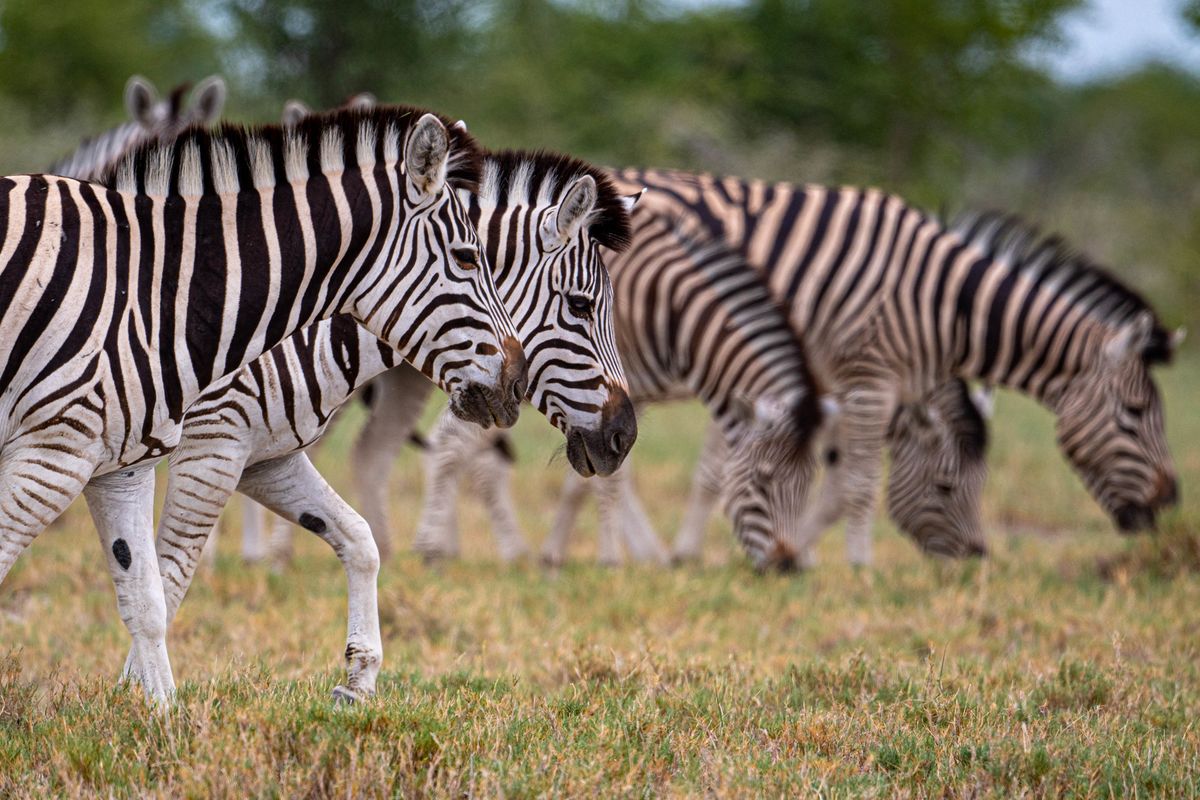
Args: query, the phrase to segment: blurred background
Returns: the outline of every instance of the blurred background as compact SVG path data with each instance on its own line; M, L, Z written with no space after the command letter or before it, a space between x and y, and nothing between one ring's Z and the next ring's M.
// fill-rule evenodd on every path
M161 90L219 71L230 85L229 119L274 121L285 98L296 97L315 107L335 105L354 92L373 91L381 100L426 105L465 119L486 145L559 148L609 165L675 166L778 180L880 184L934 210L988 205L1021 212L1068 237L1148 294L1170 324L1196 323L1200 283L1200 0L751 0L747 2L665 1L433 0L0 0L0 171L37 171L73 148L80 137L122 121L122 86L133 72L148 76Z

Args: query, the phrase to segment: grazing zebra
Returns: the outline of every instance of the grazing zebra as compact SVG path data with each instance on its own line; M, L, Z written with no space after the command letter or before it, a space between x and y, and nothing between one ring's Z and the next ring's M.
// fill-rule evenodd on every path
M117 592L119 612L134 641L127 677L142 684L151 699L165 704L174 688L167 651L165 605L153 540L154 463L178 444L184 410L210 383L250 362L294 332L323 318L346 312L451 389L453 409L480 424L514 422L526 378L523 354L480 254L477 236L454 190L478 180L479 153L471 137L432 114L408 106L326 116L293 128L191 130L172 142L137 147L101 185L38 175L0 178L0 326L5 344L0 360L0 582L29 543L81 493L85 495L102 540Z
M1176 501L1176 480L1163 433L1161 401L1148 368L1169 361L1182 333L1168 335L1143 299L1055 238L1043 238L1014 217L993 213L965 217L948 228L894 196L871 190L800 187L673 172L625 170L615 177L628 190L647 189L637 214L670 214L695 235L727 241L765 276L775 299L787 309L794 329L803 333L817 373L835 389L844 411L837 424L838 463L828 472L817 502L807 510L795 548L804 563L819 532L848 513L847 544L852 562L870 562L870 534L882 446L890 430L903 437L915 429L891 424L897 408L925 402L950 377L976 378L1029 393L1057 414L1059 445L1092 494L1125 532L1151 527L1157 510ZM941 539L954 527L958 541L971 542L978 512L974 482L982 481L982 463L954 486L958 498L934 527L920 534L910 527L933 519L902 504L891 507L911 520L899 524L919 541ZM699 476L675 557L695 557L710 503ZM939 464L956 453L954 439L930 440L913 463ZM630 491L608 493L620 508L635 508ZM637 540L644 529L629 518L622 520L628 537ZM716 453L700 457L703 464L721 457Z
M351 636L346 653L362 661L342 695L348 700L373 691L378 664L377 641L355 640L356 621L369 616L357 610L356 597L369 603L370 619L376 617L374 583L379 555L372 545L370 570L356 565L365 555L345 552L345 541L370 542L371 529L317 474L303 449L322 435L335 413L361 386L400 363L397 355L349 317L340 316L297 333L262 358L209 387L185 413L181 442L171 456L168 489L159 527L158 552L170 622L191 582L199 554L235 489L328 540L345 563L351 583ZM484 157L478 191L460 195L480 233L487 262L494 264L500 293L519 325L533 378L528 391L536 407L581 448L572 463L584 473L615 470L636 438L636 425L613 339L611 287L600 253L600 242L619 250L628 238L628 208L601 173L582 162L555 154L507 152ZM428 378L409 366L407 374L415 380L408 406L418 415L428 395Z
M157 90L146 78L134 75L127 81L124 94L124 105L132 121L85 140L73 153L49 167L46 174L86 180L99 180L123 155L136 146L153 141L170 141L191 125L211 126L219 120L226 98L226 87L220 76L213 75L201 81L192 92L190 106L184 103L189 88L187 84L179 85L165 98L159 98Z
M616 299L615 316L618 343L635 405L696 396L707 406L728 449L724 501L736 535L758 569L792 567L794 562L788 527L798 521L813 469L812 439L824 415L801 344L777 309L758 275L719 243L698 242L678 230L672 216L643 213L640 204L633 215L633 241L641 244L610 261ZM481 450L481 438L443 416L431 438L432 449L427 464L426 502L418 528L415 548L431 557L454 554L453 519L457 481L464 461Z
M870 561L870 531L882 446L895 406L923 397L952 375L1025 391L1057 414L1059 445L1093 495L1124 532L1151 527L1157 510L1176 501L1176 479L1163 432L1161 400L1148 368L1169 361L1179 338L1168 333L1142 298L1055 238L1044 238L1013 216L994 213L967 215L948 228L894 196L873 190L796 187L673 172L626 170L618 177L629 189L648 188L647 204L672 210L699 229L730 242L764 273L775 297L788 308L793 326L804 333L815 360L843 403L839 492L825 492L807 515L800 547L808 547L828 521L847 509L847 539L853 561Z

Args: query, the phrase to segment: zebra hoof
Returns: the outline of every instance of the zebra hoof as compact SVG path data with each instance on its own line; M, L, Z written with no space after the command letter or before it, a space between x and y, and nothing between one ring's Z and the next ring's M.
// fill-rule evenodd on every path
M357 692L345 686L339 685L332 690L333 701L335 706L346 706L355 705L365 699Z

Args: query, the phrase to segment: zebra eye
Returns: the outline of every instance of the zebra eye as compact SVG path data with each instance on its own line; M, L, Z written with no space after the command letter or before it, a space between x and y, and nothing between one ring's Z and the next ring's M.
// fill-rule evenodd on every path
M469 270L477 269L480 265L479 260L479 254L477 250L472 248L455 248L450 252L462 269Z
M567 299L568 307L572 314L580 319L591 320L593 315L593 304L589 298L579 295L569 295Z
M1127 414L1135 419L1141 419L1145 412L1145 407L1125 404L1124 409Z
M941 495L948 496L952 493L954 487L950 484L945 482L940 482L935 484L935 488Z

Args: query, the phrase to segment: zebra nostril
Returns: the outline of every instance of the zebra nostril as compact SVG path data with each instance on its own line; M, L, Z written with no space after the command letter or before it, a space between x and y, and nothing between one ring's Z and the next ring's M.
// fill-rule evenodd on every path
M614 431L610 438L610 447L612 451L617 454L624 452L623 443L624 445L624 439L620 431Z

